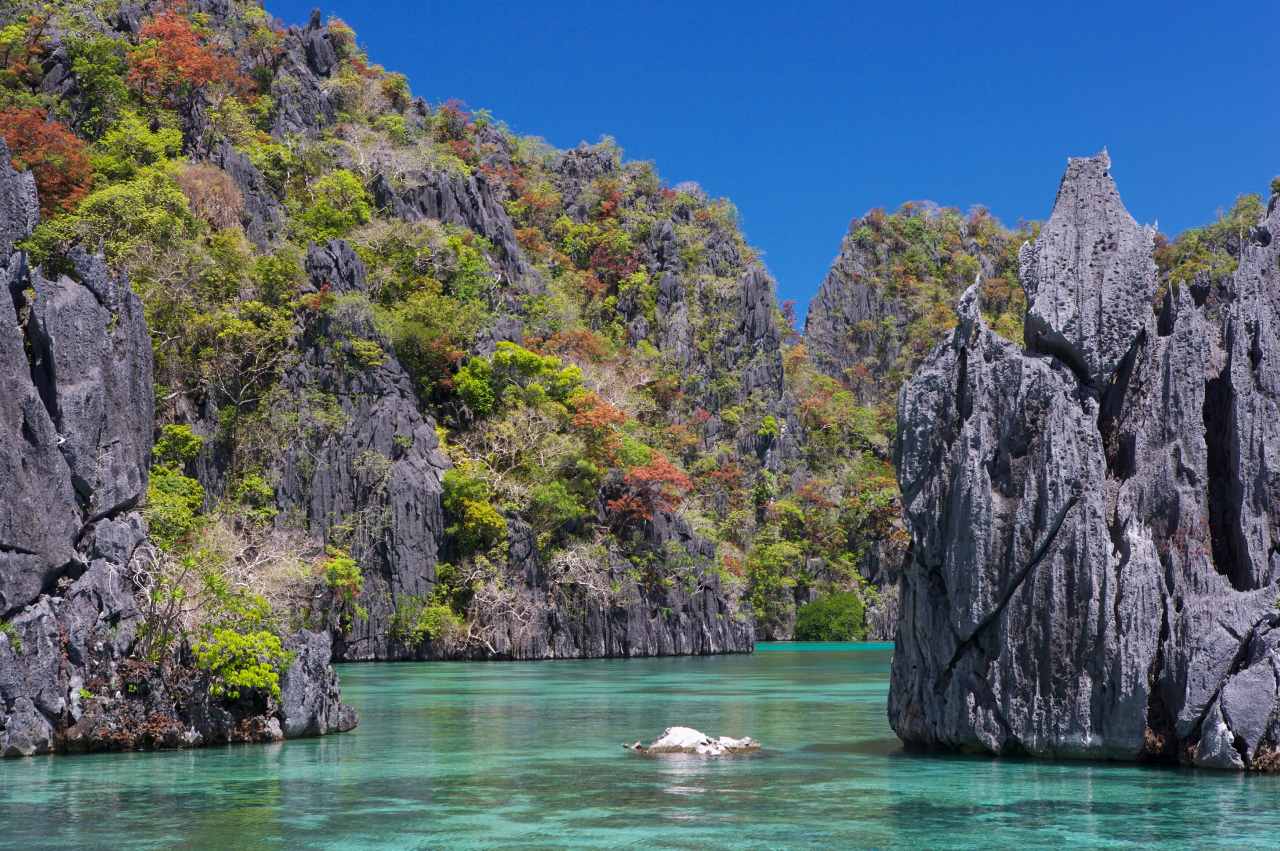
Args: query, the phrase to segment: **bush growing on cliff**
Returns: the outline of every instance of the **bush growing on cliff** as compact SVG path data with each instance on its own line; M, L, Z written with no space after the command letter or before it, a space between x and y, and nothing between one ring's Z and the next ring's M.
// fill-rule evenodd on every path
M447 531L463 553L484 552L506 539L506 521L492 504L493 494L492 487L482 478L475 464L465 464L447 471L443 478L444 489L443 506L450 522Z
M268 631L239 632L231 629L218 628L194 642L192 648L198 668L211 674L210 692L214 697L238 700L243 690L264 690L277 700L281 698L280 675L289 664L290 656L283 648L279 637Z
M39 196L42 217L49 218L73 209L89 190L92 178L92 168L86 152L86 145L64 125L50 119L44 109L37 107L0 111L0 132L9 148L13 168L33 173Z
M162 436L157 442L153 453L156 463L151 472L146 501L143 511L152 537L161 548L170 552L177 551L197 528L200 522L199 515L205 501L205 491L199 482L183 474L183 467L195 458L202 446L202 440L186 426L167 425L162 430Z
M356 175L344 168L321 177L310 189L311 198L302 206L297 215L301 235L304 239L318 243L346 236L357 227L368 222L372 214L372 201L364 185Z
M865 604L861 595L856 592L840 592L826 595L800 607L797 613L795 629L795 639L803 641L860 641L866 638Z

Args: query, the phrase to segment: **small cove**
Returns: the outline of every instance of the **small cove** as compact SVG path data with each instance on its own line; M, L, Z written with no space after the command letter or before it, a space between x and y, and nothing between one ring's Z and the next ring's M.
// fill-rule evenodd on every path
M0 762L0 847L227 848L233 847L346 848L528 847L887 846L969 847L1179 845L1270 845L1280 828L1280 778L1114 765L926 756L905 753L885 721L890 645L763 645L751 656L520 663L341 665L344 696L360 710L363 723L353 734L263 747L244 746L185 752L41 758ZM653 737L672 724L689 724L712 734L751 735L766 745L757 756L716 760L645 758L625 753L621 741Z

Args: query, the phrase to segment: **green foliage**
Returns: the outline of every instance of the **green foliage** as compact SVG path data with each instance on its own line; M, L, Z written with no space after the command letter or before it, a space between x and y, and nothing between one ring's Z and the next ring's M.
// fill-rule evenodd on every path
M766 534L759 535L747 558L746 568L749 587L749 600L758 622L765 623L775 623L783 617L788 609L795 578L803 562L803 551L792 542L776 539Z
M180 469L195 459L203 447L203 438L195 434L189 425L180 425L166 424L161 429L161 433L153 448L153 456L156 464Z
M414 648L426 641L446 641L459 634L465 629L465 621L445 602L411 596L400 600L393 614L390 630L392 637L403 644Z
M588 512L577 495L561 479L536 484L530 491L528 514L531 522L537 531L547 533L553 533L567 524L575 522L585 517Z
M1189 229L1171 243L1161 238L1158 242L1155 257L1166 283L1176 288L1198 282L1207 285L1222 285L1234 274L1242 251L1251 233L1265 212L1265 205L1261 196L1254 194L1240 195L1230 211L1220 214L1217 221L1204 227ZM1163 296L1163 285L1159 296Z
M797 613L795 629L795 639L803 641L860 641L866 639L865 605L861 595L853 591L829 594L800 607Z
M302 238L313 242L322 243L332 239L344 237L357 227L368 222L372 214L372 199L359 177L346 169L339 169L322 177L310 187L310 197L297 213L296 217Z
M331 547L328 551L328 557L324 564L324 577L326 586L335 592L347 605L354 605L355 600L362 591L364 583L363 575L357 562L347 551Z
M168 466L157 466L151 472L144 513L152 539L165 551L176 551L200 525L199 515L205 499L205 492L199 482L182 474L179 470Z
M386 354L380 344L376 341L364 339L352 339L350 343L352 356L360 366L367 369L382 366L386 361Z
M260 524L268 524L275 518L278 512L275 500L275 490L261 472L255 471L241 474L233 482L229 490L229 496L251 520Z
M0 620L0 636L7 639L14 654L20 654L23 649L23 644L22 639L14 625L7 621Z
M210 693L216 698L239 699L243 690L263 690L278 700L281 696L280 676L290 661L290 655L283 649L279 637L268 631L239 632L231 629L216 628L191 644L197 667L211 675Z
M182 148L182 133L175 127L161 127L155 130L135 112L126 111L101 139L91 153L91 161L97 175L108 182L117 182L133 179L142 169L160 164L176 156Z
M464 464L447 471L443 478L444 489L443 506L450 523L446 531L456 542L461 552L470 553L487 551L506 539L506 521L492 504L493 495L492 488L482 477L477 466L473 464Z
M109 37L95 36L70 40L67 46L68 55L71 60L71 70L76 82L77 97L73 107L77 114L73 116L73 121L83 134L91 139L99 138L114 122L129 98L124 78L126 67L121 41Z
M571 395L582 386L583 376L581 369L573 365L565 366L560 359L549 355L539 355L511 342L499 342L494 354L487 358L472 358L457 374L455 384L459 396L476 416L486 416L493 413L501 406L509 407L520 404L537 406L547 401L553 401L562 405L568 402Z
M196 234L197 224L189 209L187 198L166 171L157 166L140 171L132 180L111 185L89 194L74 213L42 222L28 242L34 257L41 262L58 255L73 241L95 246L101 243L109 263L118 264L143 247L163 251L175 248Z
M199 482L183 473L183 468L197 457L204 441L185 425L165 425L153 450L154 465L151 471L146 503L143 511L152 538L164 551L175 552L200 526L200 515L205 499L205 491Z

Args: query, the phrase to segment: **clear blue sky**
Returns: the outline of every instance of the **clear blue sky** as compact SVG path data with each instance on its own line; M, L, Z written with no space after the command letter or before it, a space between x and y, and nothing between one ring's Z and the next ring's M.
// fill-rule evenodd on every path
M1007 223L1047 216L1066 157L1109 148L1122 194L1135 217L1170 234L1206 221L1242 192L1261 192L1280 170L1280 96L1275 85L1279 61L1280 3L1125 2L977 2L808 0L749 2L724 0L423 2L332 0L322 10L348 20L375 62L408 75L415 93L434 103L455 97L491 112L518 133L542 136L560 148L613 135L630 158L652 160L670 184L689 179L737 204L748 240L762 250L783 298L795 298L802 310L816 290L853 216L915 198L965 208L981 202ZM268 10L289 23L303 23L314 2L267 0Z

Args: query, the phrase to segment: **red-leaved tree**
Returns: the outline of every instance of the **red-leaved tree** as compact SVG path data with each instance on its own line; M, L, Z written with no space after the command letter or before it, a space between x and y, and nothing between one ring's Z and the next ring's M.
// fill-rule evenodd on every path
M233 59L209 46L205 39L180 12L172 8L149 20L141 29L139 45L130 52L127 80L130 86L142 96L173 106L189 91L224 84L234 89L245 89L249 83L240 74Z
M623 478L627 491L622 496L606 503L610 512L632 520L649 520L656 511L673 511L679 507L685 496L692 488L692 483L688 476L676 466L663 454L655 452L648 464L631 468Z
M92 177L92 166L85 152L86 145L66 125L48 119L45 110L37 107L0 111L0 130L10 151L14 168L31 172L34 176L39 195L42 216L48 217L73 209L90 188Z

